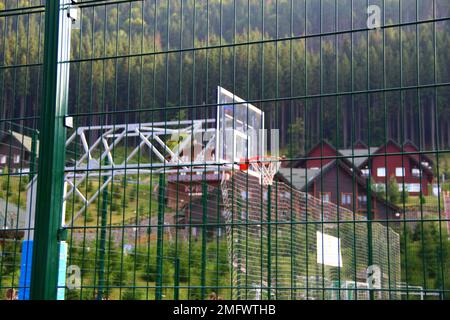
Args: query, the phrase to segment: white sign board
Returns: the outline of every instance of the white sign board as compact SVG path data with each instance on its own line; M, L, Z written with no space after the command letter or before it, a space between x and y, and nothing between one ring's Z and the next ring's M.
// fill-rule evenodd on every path
M317 263L320 264L336 267L342 267L343 264L341 252L340 239L317 231Z

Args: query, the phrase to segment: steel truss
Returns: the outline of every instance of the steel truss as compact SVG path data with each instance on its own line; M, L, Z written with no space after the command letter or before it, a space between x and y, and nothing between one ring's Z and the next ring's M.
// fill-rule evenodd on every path
M83 203L82 207L74 216L72 221L76 220L98 197L101 193L116 176L144 174L167 173L185 174L190 173L217 172L231 169L225 165L218 164L215 153L217 129L215 119L205 119L201 120L189 120L162 122L80 127L67 139L66 146L67 151L71 150L79 160L72 160L65 164L65 179L66 193L64 198L65 202L74 194L80 198ZM88 177L98 177L101 176L107 179L99 179L100 185L94 194L90 196L79 188ZM119 158L115 150L123 146L135 146L123 161ZM138 155L147 150L149 156L140 159ZM127 139L134 140L128 144ZM95 139L88 139L94 135Z

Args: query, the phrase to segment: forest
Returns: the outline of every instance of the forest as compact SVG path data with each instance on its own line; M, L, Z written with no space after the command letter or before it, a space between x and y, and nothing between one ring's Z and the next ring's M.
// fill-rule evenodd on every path
M398 142L412 140L423 150L447 149L450 145L450 66L450 10L447 0L388 0L370 1L383 8L382 29L367 31L367 1L357 0L208 0L147 0L81 6L79 27L72 30L71 53L70 66L69 113L74 116L76 126L215 117L216 88L220 85L266 111L266 127L280 129L281 146L294 156L325 138L340 148L349 147L358 139L375 146L390 138ZM0 23L0 130L6 130L10 122L26 127L37 128L42 98L42 73L44 30L44 14L40 12L23 15L1 15ZM16 1L0 0L0 10L35 5L42 1Z

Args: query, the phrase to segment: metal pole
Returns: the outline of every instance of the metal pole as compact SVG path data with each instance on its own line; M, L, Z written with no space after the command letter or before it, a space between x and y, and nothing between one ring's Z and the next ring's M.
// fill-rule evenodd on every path
M99 286L98 291L97 300L102 300L103 296L104 280L104 270L106 246L106 235L107 217L108 195L108 187L104 187L102 195L102 206L101 211L102 209L101 222L100 238L99 249L99 266L98 279ZM103 176L103 183L107 182L108 178L107 176ZM107 158L105 158L105 163L106 167L109 163Z
M174 300L179 300L179 294L180 276L180 258L178 257L176 257L174 263L174 271L175 269L174 276Z
M60 9L60 4L66 5L70 4L70 0L46 1L45 10L45 37L43 74L44 72L43 101L41 113L39 158L38 169L37 188L36 209L35 226L33 260L30 291L31 299L40 300L56 299L57 295L59 256L59 245L63 204L64 170L66 133L64 126L64 119L67 109L69 65L57 63L70 55L70 36L71 20Z
M155 300L162 300L162 284L163 274L162 276L163 268L163 244L164 228L163 230L164 222L164 209L165 205L164 200L164 193L165 183L164 174L159 174L159 185L158 208L158 219L157 242L157 274L155 296Z
M37 130L33 130L32 133L32 140L30 166L29 179L30 183L32 181L34 177L36 172L36 168L37 150L38 131Z
M202 209L203 207L202 214L202 251L201 274L201 300L205 299L206 293L206 257L207 235L207 226L206 228L207 220L207 192L206 174L203 179L202 186Z
M236 295L238 301L242 299L241 291L242 293L241 286L241 276L243 267L242 264L242 260L241 253L240 244L239 242L236 250L237 252L237 270L236 274L237 282L237 291ZM237 220L240 224L237 228L237 241L240 242L241 240L241 234L240 229L241 231L242 217L242 205L240 200L238 200L237 203ZM248 293L248 288L245 288L245 293Z
M271 301L271 253L272 255L271 248L271 185L268 185L267 188L267 237L268 253L267 257L268 261L267 278L268 295L267 299Z
M367 180L367 219L368 225L367 223L368 243L368 265L371 266L373 265L373 258L372 237L372 221L371 202L372 194L371 187L370 174ZM370 288L369 291L370 296L370 300L374 300L374 293L373 288Z

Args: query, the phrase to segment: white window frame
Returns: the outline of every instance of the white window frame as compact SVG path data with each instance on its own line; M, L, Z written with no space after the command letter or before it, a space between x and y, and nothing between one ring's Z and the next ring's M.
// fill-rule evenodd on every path
M14 154L14 164L19 164L20 162L20 155L16 154L15 156Z
M352 194L350 193L345 192L341 192L341 205L347 205L351 206L352 204ZM347 201L348 200L350 201Z
M367 195L358 195L358 201L361 205L361 203L367 204Z
M396 177L405 177L405 168L403 167L396 167L396 172L395 170Z
M370 171L368 170L370 169L361 169L361 171L362 175L367 177L368 176L369 176Z
M406 192L411 193L419 193L421 191L421 187L420 183L411 183L409 184L405 184L405 186ZM403 184L399 184L399 191L402 192L403 190Z
M5 156L7 155L0 155L0 164L6 164L7 157Z
M411 171L412 175L415 177L420 177L422 174L422 170L415 168L414 167Z
M327 203L331 202L331 193L329 192L322 192L321 195L322 202ZM328 199L326 201L325 197L325 195Z
M386 177L386 168L384 167L379 167L381 168L377 168L377 176L380 177Z

